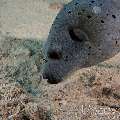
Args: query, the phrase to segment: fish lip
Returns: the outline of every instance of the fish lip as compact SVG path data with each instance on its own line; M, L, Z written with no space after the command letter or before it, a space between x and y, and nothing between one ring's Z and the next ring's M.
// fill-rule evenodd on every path
M48 74L48 78L47 82L51 84L57 84L61 82L62 81L62 77L61 79L57 78L56 78L52 75L49 76Z
M63 79L62 78L58 78L54 77L55 76L49 73L44 72L42 73L43 79L46 79L49 84L56 84L60 83Z
M57 84L61 82L63 80L61 79L52 80L48 79L47 82L50 84Z

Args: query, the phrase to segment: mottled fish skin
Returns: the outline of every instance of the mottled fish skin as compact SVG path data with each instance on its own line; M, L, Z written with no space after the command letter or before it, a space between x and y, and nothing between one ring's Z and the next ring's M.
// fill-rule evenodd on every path
M64 6L64 7L58 14L51 27L49 35L44 47L45 49L45 57L47 61L44 65L43 68L43 74L44 78L48 79L48 82L55 84L61 81L66 77L72 72L82 68L91 66L108 59L119 53L120 49L120 5L119 3L118 5L116 0L73 0L73 1Z

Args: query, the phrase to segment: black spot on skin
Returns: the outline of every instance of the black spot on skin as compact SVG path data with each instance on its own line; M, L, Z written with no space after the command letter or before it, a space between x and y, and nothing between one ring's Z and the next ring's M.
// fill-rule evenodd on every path
M85 9L82 9L82 12L85 12Z
M92 4L89 4L89 6L92 6Z
M65 61L68 61L68 56L66 56L65 59Z
M104 5L102 4L101 2L100 6Z
M78 5L80 3L76 2L75 5Z
M71 12L72 11L68 11L69 15Z
M68 56L66 56L66 59L68 59Z
M116 46L118 43L118 41L116 41Z
M87 18L89 19L93 16L88 15Z
M103 19L102 21L101 19L101 23L104 23Z
M115 19L117 17L114 15L111 16Z
M80 11L79 13L78 11L78 15L81 15Z
M92 0L91 3L94 3L96 1Z
M88 49L91 49L92 47L90 45Z
M111 33L107 33L108 37L110 34Z
M55 18L58 19L58 17Z

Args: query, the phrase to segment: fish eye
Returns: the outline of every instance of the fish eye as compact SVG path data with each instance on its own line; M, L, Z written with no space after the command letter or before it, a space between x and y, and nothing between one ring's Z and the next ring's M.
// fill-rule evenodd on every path
M72 28L70 29L69 30L69 34L72 40L74 41L81 42L86 41L87 37L84 32L81 31L80 28Z

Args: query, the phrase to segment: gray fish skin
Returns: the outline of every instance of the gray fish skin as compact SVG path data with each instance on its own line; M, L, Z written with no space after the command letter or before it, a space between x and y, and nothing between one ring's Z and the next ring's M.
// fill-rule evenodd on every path
M43 77L47 79L49 83L55 84L60 82L61 81L66 77L73 72L82 68L91 66L97 64L106 60L112 57L118 53L119 53L120 49L120 4L119 0L73 0L73 1L64 6L64 8L59 12L54 21L51 27L48 38L45 44L44 48L45 58L47 62L44 64L43 69Z

